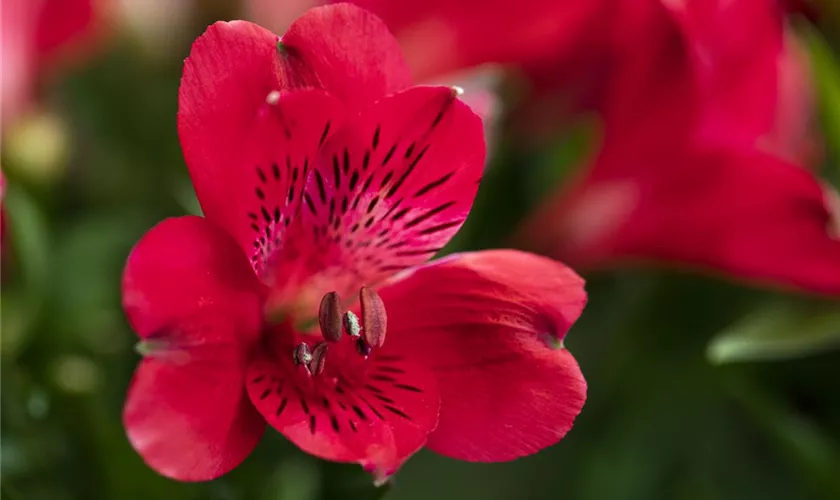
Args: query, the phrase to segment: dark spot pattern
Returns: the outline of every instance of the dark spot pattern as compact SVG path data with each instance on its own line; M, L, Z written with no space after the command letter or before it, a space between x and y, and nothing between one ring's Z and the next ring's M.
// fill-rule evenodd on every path
M300 152L286 151L279 154L272 160L253 165L253 180L252 197L246 211L247 225L252 233L252 240L249 245L251 265L260 276L282 245L286 229L299 211L301 203L305 203L309 210L314 210L317 205L313 202L311 192L305 192L304 188L310 175L310 157ZM292 133L292 127L297 126L294 120L288 121L286 117L280 116L284 139L292 144L293 138L301 136ZM326 122L320 136L319 147L326 142L331 130L331 122ZM317 155L317 149L313 149L310 154Z
M482 173L474 169L471 174L456 171L463 166L455 160L450 171L441 170L441 163L446 164L452 136L459 133L459 120L456 116L453 96L448 91L439 94L409 115L398 115L390 106L387 98L380 103L378 110L358 124L347 126L323 146L316 168L303 196L305 224L315 226L310 233L315 244L298 253L310 271L300 274L334 282L339 293L345 293L340 280L346 280L348 291L353 280L371 282L401 269L415 265L434 256L465 220Z
M374 355L363 379L356 377L352 383L340 372L332 377L299 378L290 368L284 373L275 361L264 366L265 372L249 373L247 389L251 399L269 423L280 428L301 424L312 435L322 433L352 436L371 426L384 425L394 426L402 423L414 423L415 419L410 408L421 408L424 391L415 384L411 371L405 367L402 358L393 356L380 361ZM285 376L274 375L272 370L280 370Z

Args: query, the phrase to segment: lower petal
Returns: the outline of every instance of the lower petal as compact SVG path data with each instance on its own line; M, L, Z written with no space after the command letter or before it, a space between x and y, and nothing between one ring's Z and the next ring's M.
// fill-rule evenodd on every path
M468 461L504 461L534 453L557 442L569 431L585 400L586 384L573 357L562 345L562 339L580 314L586 301L582 278L558 262L509 249L455 255L415 270L398 281L381 288L380 293L388 311L389 331L385 347L392 353L403 356L430 368L436 375L440 389L441 407L438 427L429 437L428 447L444 455Z
M149 466L167 477L185 481L209 480L226 473L242 461L256 445L265 427L264 422L250 403L244 389L245 361L259 334L262 318L262 286L233 239L218 227L199 217L182 217L164 221L147 233L131 252L123 277L123 304L129 323L143 341L141 345L146 355L135 374L124 410L124 423L130 441Z
M124 409L123 418L129 441L151 468L164 476L181 481L207 481L221 476L236 467L251 453L264 432L265 422L248 400L241 375L231 376L234 372L241 372L234 347L219 344L211 350L205 348L200 357L183 361L168 359L144 359L135 373Z
M381 479L394 473L402 463L425 444L428 435L437 424L439 401L435 377L429 370L402 357L375 352L367 359L356 352L354 339L346 336L341 342L328 344L324 373L310 374L305 367L293 364L294 342L290 342L268 349L252 361L248 368L247 385L251 401L269 424L304 451L327 460L358 463ZM280 337L302 341L311 340L309 336L296 336L287 330Z

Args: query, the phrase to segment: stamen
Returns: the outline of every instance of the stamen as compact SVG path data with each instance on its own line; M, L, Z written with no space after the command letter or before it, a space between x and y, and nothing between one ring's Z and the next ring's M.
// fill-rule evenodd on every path
M372 350L371 346L362 338L358 338L356 342L356 349L359 354L366 358L371 354Z
M311 355L311 359L308 365L307 364L309 370L312 375L318 375L323 372L325 367L326 357L328 350L328 343L323 342L316 345L312 351Z
M336 291L325 294L320 304L319 313L319 323L323 338L330 342L337 342L341 339L342 333L342 320L340 298Z
M355 337L359 337L360 335L361 327L359 319L352 311L347 311L344 315L343 321L345 329L350 336Z
M309 345L305 343L301 343L294 349L293 359L296 365L301 365L308 366L312 359L312 354Z
M363 325L363 336L366 343L370 348L376 348L381 347L384 343L387 324L387 316L384 304L381 298L374 289L367 287L362 287L360 291L360 300Z

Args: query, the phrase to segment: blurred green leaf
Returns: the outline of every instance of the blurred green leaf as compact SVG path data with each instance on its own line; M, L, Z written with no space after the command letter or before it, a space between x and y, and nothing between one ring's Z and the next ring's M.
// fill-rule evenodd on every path
M323 478L321 491L320 500L342 500L346 499L363 500L378 500L384 497L391 490L391 481L379 487L375 485L372 475L366 472L356 464L342 464L327 462L322 462L321 474Z
M587 168L589 160L597 154L600 139L599 122L595 116L581 116L565 128L564 132L550 148L546 155L529 174L528 179L531 183L529 187L531 197L535 202L555 193L560 185L578 172Z
M799 357L840 346L840 309L835 303L772 302L762 307L718 334L709 344L707 353L711 362L718 364L754 360L773 360Z
M2 332L2 344L4 355L16 352L28 335L28 329L37 318L44 301L47 290L49 272L49 250L51 246L48 234L47 222L36 202L20 184L10 183L3 200L6 212L6 220L9 227L6 237L3 259L4 275L4 284L2 290L2 303L3 313L0 317ZM11 277L11 283L5 280Z
M809 481L810 487L820 490L823 498L840 498L840 483L836 472L840 469L840 457L835 440L824 432L809 416L796 411L747 378L731 372L724 380L723 387L742 407L764 433L772 438L773 443L783 457Z

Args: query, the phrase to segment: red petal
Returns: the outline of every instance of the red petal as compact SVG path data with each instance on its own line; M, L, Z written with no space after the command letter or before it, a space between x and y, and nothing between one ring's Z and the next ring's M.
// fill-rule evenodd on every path
M637 149L676 148L686 141L687 130L694 125L700 112L699 87L692 62L691 48L685 33L680 30L664 2L639 1L635 2L617 2L615 16L619 21L608 34L618 51L611 66L603 100L601 104L606 140L611 142L617 137L628 150L621 151L626 155L633 154ZM626 163L612 162L610 168L625 168Z
M386 350L377 350L366 360L357 353L354 345L355 339L345 336L339 343L330 343L323 374L310 376L303 367L293 365L294 338L299 342L312 341L312 336L295 335L288 330L275 334L274 339L286 339L257 357L248 367L248 390L251 400L269 424L306 452L327 460L358 463L380 477L393 474L400 465L426 442L427 435L436 426L439 404L435 377L426 368L400 356L388 356Z
M179 112L179 133L185 157L200 202L207 218L225 228L237 241L256 269L260 272L282 241L286 226L297 211L304 182L319 146L331 131L340 128L343 111L339 102L321 91L280 92L277 62L276 36L257 26L246 22L219 23L213 25L196 41L186 62L180 91Z
M35 79L38 68L36 45L37 20L40 8L34 2L16 1L3 3L0 21L0 56L0 100L2 107L0 111L0 120L6 136L10 124L26 111L35 88Z
M776 0L707 0L699 2L667 3L688 43L694 75L702 90L700 97L705 101L704 119L697 133L700 139L714 143L754 145L756 139L770 132L775 125L777 97L779 92L779 65L782 52L784 36L782 9Z
M599 0L589 0L585 2L558 2L551 0L531 0L518 3L514 6L507 2L429 0L419 1L369 0L352 1L382 17L401 42L416 77L422 79L488 62L513 63L538 66L555 65L565 56L578 49L599 32L596 23L603 22L603 9L607 3Z
M181 481L206 481L222 476L237 466L251 453L264 432L265 422L249 401L245 392L238 358L231 346L220 343L202 351L200 357L193 358L185 365L178 365L166 360L144 359L134 375L124 409L123 420L131 444L143 458L147 465L164 476Z
M244 394L244 361L259 332L262 314L260 284L232 239L220 229L199 217L182 217L162 222L143 237L129 256L123 279L123 303L129 322L138 335L158 347L141 364L135 375L124 410L124 421L130 442L149 465L163 475L185 481L209 480L225 473L237 465L250 453L262 434L264 425Z
M349 4L340 4L311 9L293 23L281 39L286 53L285 63L288 74L299 82L319 85L351 108L361 108L386 95L403 90L411 85L410 74L397 42L380 19L369 12Z
M484 166L485 149L480 118L454 96L452 89L444 87L417 87L381 100L364 112L355 123L350 123L325 145L313 176L308 180L300 224L281 257L278 266L274 301L287 307L293 301L301 314L313 316L318 302L325 293L335 290L343 297L355 297L361 285L374 283L401 270L428 260L457 232L470 210Z
M707 266L741 278L840 296L840 242L828 233L832 218L822 188L810 172L767 155L728 153L709 153L685 161L686 173L664 177L639 208L615 248L629 256L664 259Z
M765 154L718 151L707 153L694 152L680 157L639 159L653 171L639 169L634 176L599 176L600 163L572 196L548 206L535 217L528 228L534 242L542 242L546 251L581 265L600 266L619 263L623 260L664 260L718 270L737 278L834 295L840 294L840 243L830 232L832 217L820 183L808 171Z
M559 441L571 427L585 400L586 384L573 357L565 348L553 349L548 346L562 339L580 314L586 301L582 279L563 265L545 258L510 250L495 250L456 255L417 269L401 280L379 290L389 314L389 334L384 348L431 368L437 376L441 397L440 421L437 428L429 437L428 447L447 456L470 461L504 461L534 453Z
M46 2L38 14L37 28L34 41L40 56L44 58L55 56L57 52L67 51L69 47L91 41L84 38L91 38L102 19L105 8L94 0L65 0Z

